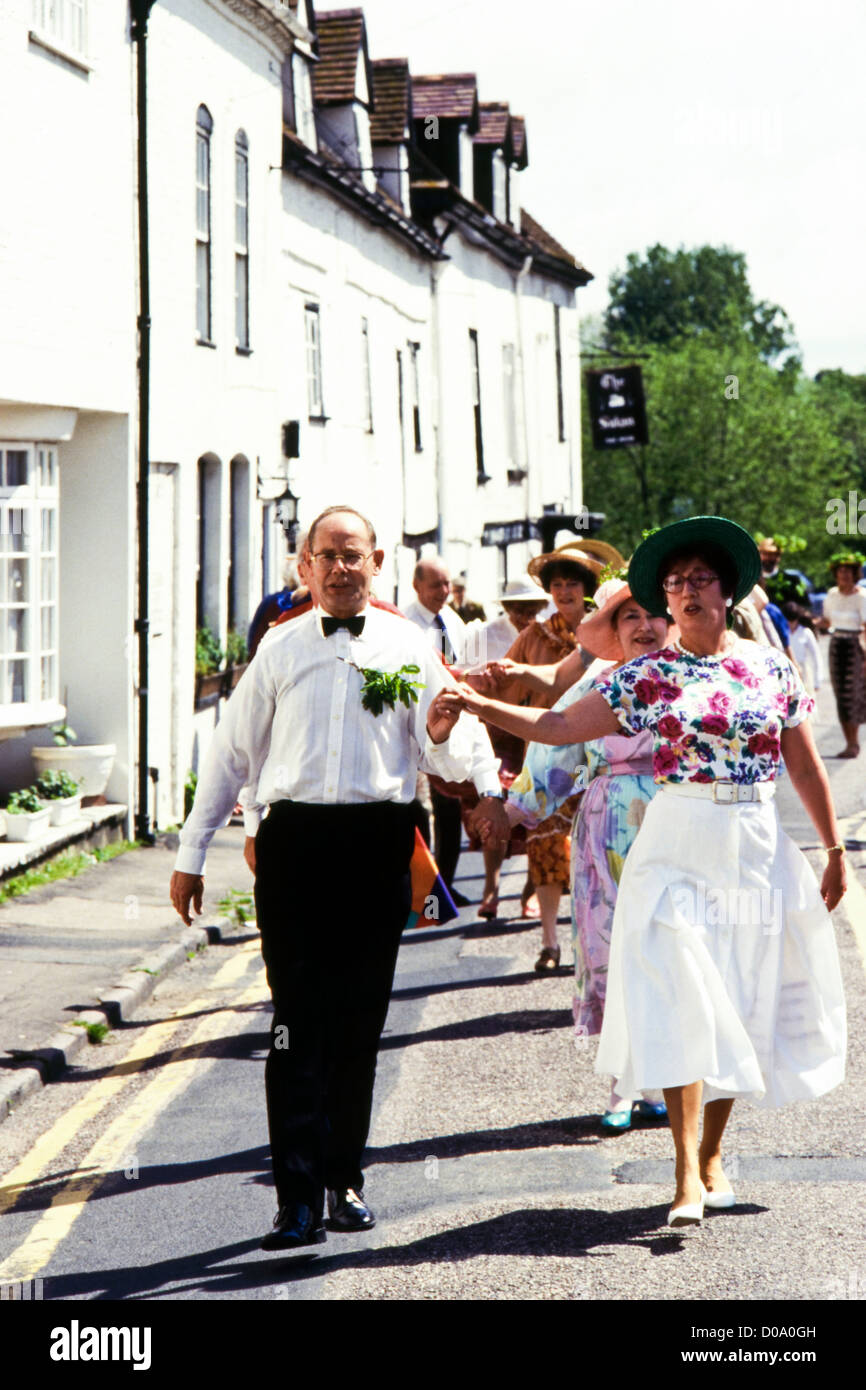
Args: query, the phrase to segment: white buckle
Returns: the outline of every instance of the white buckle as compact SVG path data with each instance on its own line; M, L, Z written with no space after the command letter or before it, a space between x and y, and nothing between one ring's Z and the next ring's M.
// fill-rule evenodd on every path
M712 797L715 802L719 802L725 804L732 804L737 802L739 798L739 787L730 779L720 779L713 784L713 792ZM724 787L729 789L731 794L722 796L719 795L719 789Z

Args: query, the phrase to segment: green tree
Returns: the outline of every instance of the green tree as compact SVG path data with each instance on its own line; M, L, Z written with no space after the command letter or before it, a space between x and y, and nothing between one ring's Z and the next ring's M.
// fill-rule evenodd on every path
M681 247L674 252L659 244L649 248L642 258L637 252L628 255L625 269L611 275L605 325L610 347L626 342L673 347L696 335L725 343L744 334L764 361L772 362L786 355L787 370L796 371L797 362L792 326L780 306L754 298L748 280L745 255L726 247L703 246L689 250Z

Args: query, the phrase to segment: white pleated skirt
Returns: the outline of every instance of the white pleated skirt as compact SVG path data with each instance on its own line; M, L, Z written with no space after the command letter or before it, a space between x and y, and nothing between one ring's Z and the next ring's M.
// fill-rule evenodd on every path
M844 994L833 926L808 862L781 827L774 801L725 805L699 797L666 795L663 790L648 804L643 824L624 864L612 929L607 995L595 1070L615 1077L621 1095L704 1080L704 1100L740 1096L766 1108L822 1095L843 1081L846 1038Z

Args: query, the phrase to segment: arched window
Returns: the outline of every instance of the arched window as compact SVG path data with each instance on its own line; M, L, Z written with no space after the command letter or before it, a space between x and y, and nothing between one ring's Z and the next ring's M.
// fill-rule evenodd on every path
M235 140L235 334L237 351L248 351L250 347L249 314L249 165L247 136L243 130L238 130Z
M198 109L196 121L196 330L199 341L210 342L212 326L211 205L211 140L213 129L213 120L207 108L202 104Z

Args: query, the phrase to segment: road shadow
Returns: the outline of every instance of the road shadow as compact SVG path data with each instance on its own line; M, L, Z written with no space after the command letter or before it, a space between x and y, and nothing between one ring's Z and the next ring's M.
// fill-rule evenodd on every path
M572 1010L534 1010L490 1015L479 1018L461 1021L409 1034L383 1035L380 1044L380 1052L432 1041L455 1041L486 1037L494 1037L512 1033L545 1033L560 1028L571 1027L573 1023Z

